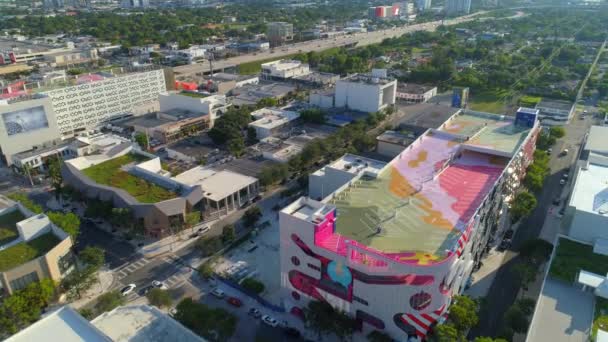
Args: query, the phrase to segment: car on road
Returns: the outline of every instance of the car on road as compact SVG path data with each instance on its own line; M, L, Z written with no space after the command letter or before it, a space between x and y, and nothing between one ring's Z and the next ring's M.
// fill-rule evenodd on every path
M132 292L136 287L136 285L134 284L129 284L121 289L120 292L122 296L126 296Z
M547 152L550 156L552 153L552 148L548 148L550 149L547 149Z
M225 292L222 290L218 288L215 288L211 293L212 295L220 299L225 297Z
M238 298L234 297L228 297L227 300L228 303L236 307L241 307L243 305L242 301Z
M249 315L255 317L253 318L257 318L261 317L261 313L257 308L253 308L253 307L249 309L248 313Z
M564 149L561 153L562 156L566 156L567 155L569 151L568 149Z
M168 288L165 283L162 282L157 280L155 280L152 282L152 286L156 288L159 288L163 290L169 289Z
M559 183L559 184L563 186L564 185L565 185L567 181L565 179L561 179Z
M268 315L264 315L262 318L262 322L272 327L277 327L278 325L278 321L272 317Z
M564 179L568 179L569 175L566 171L564 174L563 172L562 178Z

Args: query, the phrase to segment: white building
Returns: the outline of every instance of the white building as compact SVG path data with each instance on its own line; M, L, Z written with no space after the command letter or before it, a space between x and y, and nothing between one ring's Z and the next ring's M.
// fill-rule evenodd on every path
M335 107L345 107L349 109L365 112L376 112L384 109L389 106L395 104L397 84L397 80L361 74L357 74L350 77L338 80L336 83L335 98Z
M190 46L189 48L176 51L177 56L184 59L188 60L189 63L194 63L195 59L204 58L206 55L207 49L203 48L199 46Z
M257 139L263 139L274 135L289 128L293 123L296 120L300 117L300 113L274 108L263 108L250 114L256 119L248 125L255 130Z
M326 89L311 91L309 97L309 104L323 109L327 109L335 107L335 88Z
M309 65L301 62L297 60L279 60L270 62L261 65L262 71L262 79L288 79L309 74L310 72Z
M227 111L230 104L228 103L225 95L213 95L205 96L201 94L201 96L177 94L173 93L164 93L159 95L159 106L161 112L168 112L175 109L182 110L186 110L195 113L202 113L209 116L211 128L213 123L217 117L223 115Z
M400 83L397 88L396 95L396 99L407 103L421 103L429 101L433 97L437 95L437 87L421 85L409 83L406 84Z

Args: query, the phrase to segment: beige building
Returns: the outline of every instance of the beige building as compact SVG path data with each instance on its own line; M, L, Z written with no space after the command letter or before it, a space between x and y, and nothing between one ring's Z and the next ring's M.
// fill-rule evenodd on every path
M51 279L58 282L73 269L73 256L71 252L72 242L71 237L65 232L53 224L46 215L42 214L35 215L19 204L3 197L0 200L0 217L3 227L14 234L12 240L4 239L4 244L0 248L0 287L2 291L10 294L25 287L29 284L44 279Z

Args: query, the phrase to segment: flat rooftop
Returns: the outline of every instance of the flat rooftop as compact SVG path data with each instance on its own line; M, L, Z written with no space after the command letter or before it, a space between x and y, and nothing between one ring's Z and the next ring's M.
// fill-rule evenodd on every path
M195 334L175 320L154 307L145 305L138 305L134 306L121 306L94 319L91 323L116 342L146 341L147 342L171 342L175 341L186 342L204 342L204 339Z
M172 178L179 182L192 186L197 185L201 186L205 197L215 201L219 201L251 184L258 182L256 178L229 171L225 170L221 171L217 171L207 168L201 166L197 166Z
M434 88L436 88L435 86L431 86L418 84L410 83L398 83L397 91L400 92L408 93L413 94L423 94Z
M418 252L432 255L429 261L441 259L454 249L458 240L481 202L489 192L507 164L508 159L465 150L460 157L447 164L460 150L460 140L449 134L439 131L427 133L419 138L383 169L377 178L364 176L348 188L336 194L330 202L337 207L336 232L346 239L353 239L374 249L387 253Z
M338 82L346 82L359 83L372 84L385 85L395 81L394 79L381 77L375 77L369 74L357 74L338 80Z
M598 165L590 162L586 168L579 169L571 197L570 201L570 205L574 207L578 210L596 214L601 214L608 215L608 166Z
M62 342L111 342L111 339L73 309L66 305L44 316L39 320L21 331L5 340L7 342L22 342L43 341L59 337Z
M527 127L516 126L512 117L507 117L499 115L469 111L463 111L444 124L441 129L450 133L471 138L463 144L465 145L481 147L490 149L507 154L513 154L526 138L531 129Z
M400 125L406 129L419 128L413 133L420 134L430 128L437 129L449 118L461 110L462 109L431 103L421 103L405 107L406 114L405 118L400 121Z
M528 333L527 341L534 342L579 341L588 341L590 329L593 321L594 295L589 292L584 292L578 288L559 281L547 278L542 289Z
M570 110L574 105L574 103L569 101L562 100L550 99L542 98L540 102L536 105L537 108L542 107L557 109L564 110Z
M608 126L594 126L596 125L590 127L590 130L584 148L584 150L590 151L603 154L608 154Z
M412 143L415 139L411 138L404 134L399 132L393 131L386 131L380 135L376 138L378 142L379 141L395 144L403 146L407 146Z

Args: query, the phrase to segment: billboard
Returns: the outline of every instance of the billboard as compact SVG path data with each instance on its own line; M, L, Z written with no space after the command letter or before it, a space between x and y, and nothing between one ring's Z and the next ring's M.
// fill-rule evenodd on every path
M16 111L4 113L3 112L2 117L8 137L17 134L30 132L49 127L46 113L43 106L37 106Z

